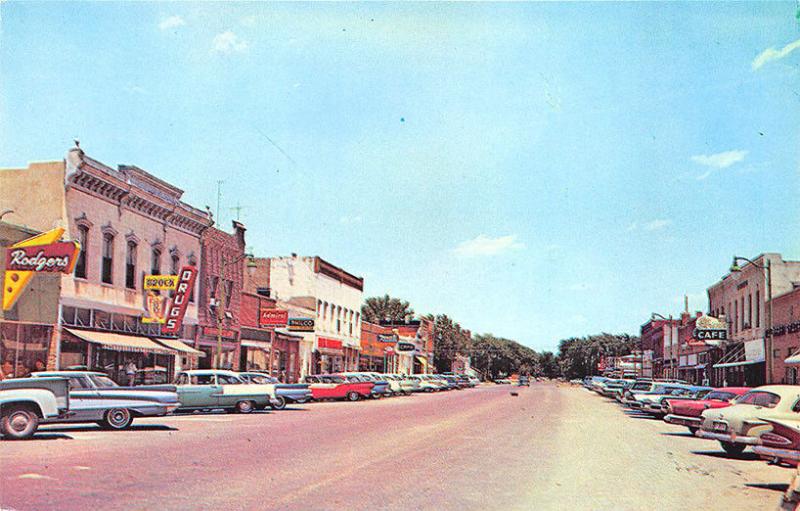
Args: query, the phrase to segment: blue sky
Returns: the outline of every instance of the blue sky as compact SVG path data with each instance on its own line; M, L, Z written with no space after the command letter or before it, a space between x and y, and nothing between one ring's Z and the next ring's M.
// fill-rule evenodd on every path
M187 190L184 199L197 206L216 205L216 180L224 179L221 217L227 227L238 202L250 244L258 255L317 254L365 278L367 294L389 293L411 301L417 312L447 313L475 332L492 332L540 349L554 349L561 338L604 331L635 333L651 312L678 313L687 293L693 308L706 308L705 288L724 274L733 254L751 256L771 250L800 259L797 200L800 147L800 34L796 3L456 4L361 4L73 3L0 3L0 166L24 166L28 161L60 159L77 136L88 154L108 164L133 163Z

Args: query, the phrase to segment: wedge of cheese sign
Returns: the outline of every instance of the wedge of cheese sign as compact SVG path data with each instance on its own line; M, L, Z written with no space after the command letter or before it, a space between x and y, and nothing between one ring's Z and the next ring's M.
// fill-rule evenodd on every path
M3 286L3 310L7 310L11 308L30 280L35 272L31 271L5 271ZM54 243L60 239L64 232L64 228L56 228L12 245L9 249L24 247L39 246Z

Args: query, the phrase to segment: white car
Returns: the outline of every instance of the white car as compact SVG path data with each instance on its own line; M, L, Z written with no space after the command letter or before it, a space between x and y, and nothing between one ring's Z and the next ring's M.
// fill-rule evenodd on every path
M428 377L430 375L419 374L415 375L409 375L409 378L413 379L419 382L419 392L434 392L442 390L443 384L438 380L433 379Z
M0 408L2 412L0 419L0 432L5 438L17 440L30 438L37 431L40 420L61 418L69 415L69 399L68 380L61 378L19 378L0 381Z

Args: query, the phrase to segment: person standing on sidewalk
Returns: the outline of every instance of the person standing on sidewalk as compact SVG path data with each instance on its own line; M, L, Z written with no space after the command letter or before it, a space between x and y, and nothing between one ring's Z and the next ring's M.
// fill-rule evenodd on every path
M125 370L128 382L127 381L128 386L134 386L135 382L135 378L137 367L132 360L129 360L125 367Z

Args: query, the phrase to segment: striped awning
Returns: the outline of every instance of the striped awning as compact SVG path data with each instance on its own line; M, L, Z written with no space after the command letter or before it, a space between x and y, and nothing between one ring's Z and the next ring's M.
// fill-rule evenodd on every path
M146 337L133 336L107 332L78 330L70 328L64 328L67 332L80 339L97 345L102 349L131 352L163 354L166 355L175 355L177 351L161 345Z
M154 338L155 341L168 347L184 354L193 356L202 357L206 356L205 352L195 349L189 346L180 340L176 339L160 338Z

